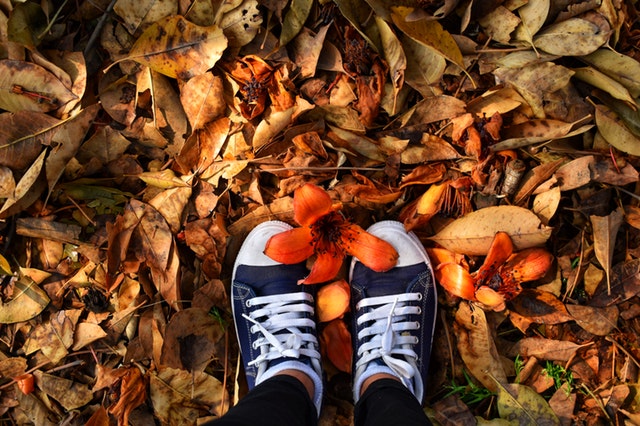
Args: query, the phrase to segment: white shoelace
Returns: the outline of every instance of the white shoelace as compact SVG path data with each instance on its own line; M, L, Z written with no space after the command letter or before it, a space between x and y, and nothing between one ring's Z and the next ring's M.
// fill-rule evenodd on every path
M302 332L300 328L315 328L315 321L311 318L307 318L304 314L314 315L313 298L310 294L303 292L256 297L246 301L247 306L259 307L249 315L243 314L244 318L254 324L250 329L251 333L261 332L262 336L255 340L253 344L254 349L260 349L261 354L248 365L258 365L257 381L266 370L269 362L281 358L298 358L305 356L310 358L314 369L320 371L320 354L317 348L319 343L313 334Z
M360 346L357 355L356 371L364 371L370 362L380 359L396 374L400 377L409 380L419 373L417 366L417 355L413 348L418 342L418 337L410 335L407 331L419 329L420 325L417 321L407 321L407 315L421 313L421 308L417 306L410 306L409 302L422 300L422 293L407 293L403 294L367 298L362 300L357 304L356 309L368 307L374 307L371 311L360 315L357 321L358 325L371 321L374 323L358 332L357 339L367 341Z

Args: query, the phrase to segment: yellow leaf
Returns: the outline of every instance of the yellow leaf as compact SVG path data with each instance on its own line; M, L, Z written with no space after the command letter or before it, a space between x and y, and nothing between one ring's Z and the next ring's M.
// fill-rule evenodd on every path
M635 101L626 88L622 84L603 73L591 67L583 67L581 68L573 69L575 77L597 88L601 89L615 98L626 102L630 105L636 105Z
M285 16L280 37L280 46L284 46L298 34L302 28L311 10L313 4L313 0L292 0L288 11Z
M608 143L612 145L619 150L636 156L640 155L640 138L631 132L617 114L607 107L603 105L595 105L596 109L595 114L595 120L600 133Z
M45 291L40 288L34 281L27 277L23 277L15 282L14 297L7 303L0 305L0 323L7 324L22 322L30 319L41 313L48 304L50 300Z
M446 248L456 253L472 255L486 255L495 235L499 230L508 233L512 240L516 251L544 244L551 235L552 228L542 225L540 219L528 209L515 206L504 205L484 208L461 217L448 225L435 235L431 239Z
M516 424L547 425L560 425L561 423L545 399L534 390L528 386L516 384L498 384L498 399L497 404L500 417Z
M626 87L629 91L632 97L637 98L640 94L640 62L629 56L604 48L603 48L581 58L583 60L592 65L602 72L608 75Z
M177 177L173 171L169 169L164 170L155 172L144 172L138 175L139 178L149 185L164 189L174 188L179 187L190 187L187 183Z
M518 14L521 20L521 24L516 29L514 39L519 40L526 41L533 45L532 38L541 29L547 17L550 7L550 0L530 0L521 7L517 9Z
M458 46L450 33L445 30L439 22L433 20L405 21L406 16L412 12L412 8L398 6L393 8L392 19L395 25L403 32L414 40L433 50L444 58L457 65L462 69L465 70L462 54Z
M158 21L149 27L138 39L132 48L127 58L148 66L154 70L169 77L187 80L194 76L202 74L212 68L220 58L227 46L227 40L221 29L214 25L207 27L198 26L188 21L183 16L173 16Z

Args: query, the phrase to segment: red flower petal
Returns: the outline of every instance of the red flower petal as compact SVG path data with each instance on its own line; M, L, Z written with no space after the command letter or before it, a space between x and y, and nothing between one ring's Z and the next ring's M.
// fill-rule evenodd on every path
M314 253L314 248L312 241L311 230L307 227L296 228L274 235L267 241L264 252L267 256L276 261L285 264L293 264L301 262L310 257Z
M323 352L336 368L347 373L351 373L351 364L353 352L351 337L345 323L341 320L333 320L327 324L322 331L320 336Z
M312 184L306 184L294 191L294 220L302 226L309 226L316 222L320 217L325 215L332 211L332 201L329 195L321 188Z
M300 281L299 284L315 284L328 281L334 278L338 273L342 265L342 262L344 255L340 253L327 251L318 255L312 267L310 274L305 279Z
M341 232L341 243L346 253L355 257L367 267L377 272L384 272L392 268L396 265L398 258L398 254L394 247L389 243L373 235L368 233L359 226L354 224L343 225Z
M478 287L485 284L487 280L491 279L497 272L499 267L502 266L513 253L513 245L511 239L507 233L503 232L497 232L492 242L484 262L475 274Z

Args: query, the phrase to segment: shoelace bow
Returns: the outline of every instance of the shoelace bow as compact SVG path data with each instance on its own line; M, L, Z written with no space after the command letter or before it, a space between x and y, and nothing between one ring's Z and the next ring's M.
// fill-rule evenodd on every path
M250 329L251 333L259 332L263 335L253 342L254 349L260 348L261 354L248 365L258 365L258 377L265 371L269 361L281 358L299 358L303 356L309 357L314 365L319 368L320 356L317 339L313 334L300 330L306 328L315 329L315 322L312 317L314 312L313 303L313 297L305 292L256 297L248 300L246 305L259 307L248 315L243 314L244 318L254 324Z
M356 369L365 368L371 362L377 359L381 359L393 371L402 378L410 379L417 374L417 355L412 347L419 342L417 337L405 332L418 329L420 325L417 321L408 321L407 316L411 314L420 314L422 309L418 306L412 306L410 302L421 300L422 296L420 293L409 293L397 295L374 297L363 299L357 304L356 309L368 307L374 307L371 311L360 315L357 321L359 325L370 321L374 323L358 332L357 339L366 341L359 348L357 355L359 359L356 364Z

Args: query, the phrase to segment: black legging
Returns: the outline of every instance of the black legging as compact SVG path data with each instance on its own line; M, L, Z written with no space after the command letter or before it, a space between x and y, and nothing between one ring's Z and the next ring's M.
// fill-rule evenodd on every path
M258 385L225 414L219 419L205 424L204 426L250 426L292 426L296 425L307 426L317 425L317 416L315 407L304 386L300 381L290 376L277 375ZM370 385L355 406L354 417L356 426L415 426L423 426L431 424L418 401L404 385L394 379L380 379Z

